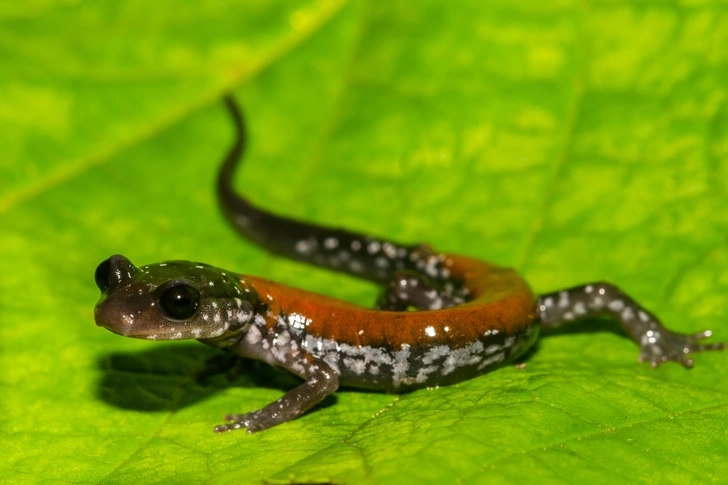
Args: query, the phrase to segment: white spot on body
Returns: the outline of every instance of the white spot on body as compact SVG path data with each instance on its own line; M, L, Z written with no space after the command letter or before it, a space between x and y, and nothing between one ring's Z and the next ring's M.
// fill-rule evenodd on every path
M348 358L344 358L342 361L345 367L349 370L353 372L357 375L361 375L365 372L366 368L366 361L363 359Z
M437 360L446 357L451 351L449 347L445 345L438 345L431 348L422 356L422 362L426 367L433 363Z
M331 352L324 355L323 360L338 374L342 373L339 368L339 357L337 352Z
M324 240L324 246L328 249L335 249L339 244L339 240L333 237L329 237Z
M505 358L505 352L500 352L487 359L484 359L478 366L478 370L481 370L492 365L502 362Z
M421 384L427 382L429 375L433 373L438 370L437 366L429 366L427 367L421 367L418 371L418 373L414 381Z
M393 259L396 257L397 253L395 246L390 243L385 243L382 248L382 250L387 257L391 259Z
M623 310L625 306L625 305L623 300L613 300L608 304L608 308L613 311L615 312L619 312Z
M300 240L296 242L295 246L295 250L300 253L306 255L311 254L315 249L317 244L315 239L313 237L306 240Z
M438 272L436 266L438 262L437 258L433 257L429 257L427 260L426 266L424 270L426 274L432 277L436 277Z
M501 350L501 346L500 346L496 344L492 344L485 349L485 354L488 355L494 354L496 352L500 350Z
M644 335L642 336L641 340L641 344L642 346L646 346L648 344L655 344L658 340L660 337L660 333L658 332L649 331Z
M271 354L277 361L282 363L286 361L286 347L279 345L274 341L274 345L270 347Z
M289 325L296 329L303 330L311 324L312 320L304 315L295 312L288 315L287 319Z
M559 291L559 296L558 307L563 309L569 307L569 295L567 291L561 291L560 293Z
M461 367L478 364L482 360L483 345L479 340L463 348L452 350L443 365L442 372L443 375L447 375Z
M400 351L394 353L394 362L392 366L393 380L394 387L399 387L405 377L409 367L410 346L406 344L402 344Z
M274 341L275 345L282 348L283 347L287 347L289 343L291 340L290 335L288 331L283 331L277 335Z
M596 297L588 304L589 308L596 309L598 310L603 308L605 305L604 299L600 297Z
M427 326L425 329L425 334L430 337L434 337L436 336L436 332L434 327L432 326Z
M260 314L256 314L254 320L255 325L256 325L263 328L266 327L266 322L265 318L261 315Z

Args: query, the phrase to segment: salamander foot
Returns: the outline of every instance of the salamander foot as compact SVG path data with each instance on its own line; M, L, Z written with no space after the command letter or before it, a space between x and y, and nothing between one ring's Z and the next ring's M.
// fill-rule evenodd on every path
M698 341L712 336L712 331L708 330L691 335L672 332L664 328L646 331L640 340L641 352L639 358L639 362L649 362L654 369L666 361L672 361L680 363L687 368L693 367L693 360L688 356L694 353L713 350L722 350L726 348L726 343L719 343L703 344Z
M262 409L243 414L229 414L224 417L225 421L230 421L232 423L220 425L214 427L214 432L219 433L240 429L247 428L249 434L266 429L274 425L276 423L265 423L272 420L267 419Z

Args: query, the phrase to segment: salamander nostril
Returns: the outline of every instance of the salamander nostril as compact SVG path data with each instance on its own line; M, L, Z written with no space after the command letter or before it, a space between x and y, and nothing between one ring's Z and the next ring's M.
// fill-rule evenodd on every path
M101 263L97 266L95 273L95 281L98 287L102 293L107 291L111 287L109 278L110 274L110 259L106 259Z

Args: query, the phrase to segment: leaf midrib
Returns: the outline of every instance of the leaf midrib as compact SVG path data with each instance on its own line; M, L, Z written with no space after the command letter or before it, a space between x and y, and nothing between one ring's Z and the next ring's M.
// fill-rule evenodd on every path
M303 29L295 29L264 57L246 61L244 65L240 65L221 88L217 88L201 94L199 98L183 107L175 110L151 124L137 131L133 136L110 145L89 156L78 161L63 165L53 172L32 182L23 188L11 191L0 198L0 217L24 202L28 201L82 174L94 166L105 164L121 153L140 143L151 139L165 130L219 100L222 96L244 82L252 79L274 63L300 47L336 17L351 0L338 0L326 4L326 8L322 9L320 16L313 18Z

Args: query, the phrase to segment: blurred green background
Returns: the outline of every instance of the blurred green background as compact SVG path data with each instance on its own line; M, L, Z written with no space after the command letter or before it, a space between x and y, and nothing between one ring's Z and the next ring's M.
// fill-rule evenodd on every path
M492 1L430 2L333 0L287 2L214 0L204 2L37 0L0 3L0 482L5 483L388 483L702 483L723 481L728 474L726 353L699 354L691 371L669 364L656 370L636 362L637 349L612 323L596 321L542 340L522 370L511 366L459 385L398 396L344 389L308 415L260 434L212 434L224 414L260 408L296 384L294 378L254 364L232 382L219 375L198 384L194 376L216 352L194 342L158 343L121 338L93 325L94 267L108 255L120 252L139 264L169 259L197 260L370 305L378 289L347 277L275 258L236 236L218 213L213 191L214 173L234 134L219 99L231 90L242 103L249 123L250 150L236 185L261 206L292 216L462 253L516 267L539 293L601 279L615 283L662 317L668 327L688 333L712 327L718 340L728 340L728 4L718 1Z

